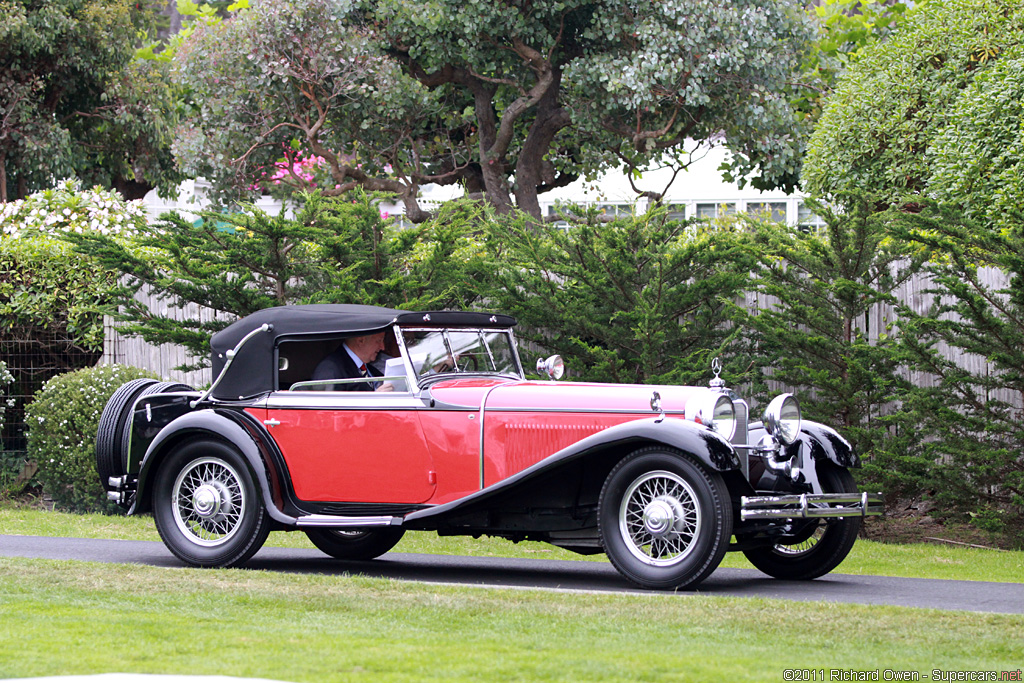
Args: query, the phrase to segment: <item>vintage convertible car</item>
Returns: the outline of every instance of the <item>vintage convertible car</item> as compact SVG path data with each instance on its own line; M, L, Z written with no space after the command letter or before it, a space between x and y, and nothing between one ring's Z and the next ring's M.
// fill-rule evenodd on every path
M847 441L827 426L802 420L796 399L785 393L769 403L760 422L748 423L748 405L725 386L716 367L709 387L622 385L562 382L558 356L537 362L543 381L526 379L508 316L469 312L408 312L368 306L310 305L267 309L241 319L212 337L213 385L201 393L173 383L138 380L123 385L105 406L97 437L97 466L111 498L132 513L151 511L166 547L186 564L204 567L240 566L260 548L271 530L302 530L321 551L341 560L370 560L390 550L408 529L542 541L583 554L604 553L626 578L647 589L673 589L696 585L716 568L727 550L742 551L756 567L779 579L811 579L833 570L851 550L864 515L881 514L881 496L859 493L848 470L859 462ZM382 377L312 380L314 367L346 338L385 331L391 352ZM390 391L344 391L350 384L374 381Z

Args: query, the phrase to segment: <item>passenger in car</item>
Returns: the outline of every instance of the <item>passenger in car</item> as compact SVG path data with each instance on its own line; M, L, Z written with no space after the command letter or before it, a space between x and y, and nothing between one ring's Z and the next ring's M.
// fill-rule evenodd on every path
M384 348L384 332L347 338L336 350L321 360L315 369L311 379L315 380L346 379L380 376L381 372L372 365L378 355ZM379 390L386 391L392 389L391 385L368 381L327 385L326 390L343 391L372 391Z

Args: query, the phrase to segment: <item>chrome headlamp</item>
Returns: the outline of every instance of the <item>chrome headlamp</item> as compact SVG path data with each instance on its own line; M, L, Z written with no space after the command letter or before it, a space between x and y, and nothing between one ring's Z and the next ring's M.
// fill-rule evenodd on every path
M735 433L737 421L735 409L731 398L724 393L710 392L708 394L688 402L685 410L686 418L694 420L718 433L727 440L731 440Z
M784 446L792 444L799 435L801 427L801 413L797 399L791 394L781 394L772 400L764 411L762 421L766 432Z

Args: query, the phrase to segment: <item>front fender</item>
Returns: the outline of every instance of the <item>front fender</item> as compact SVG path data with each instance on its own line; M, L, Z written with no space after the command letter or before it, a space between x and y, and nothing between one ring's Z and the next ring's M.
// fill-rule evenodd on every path
M740 469L740 459L729 442L718 434L698 424L676 418L646 418L620 424L593 434L553 454L522 471L495 484L455 501L411 513L405 517L406 523L417 521L484 508L492 501L504 495L527 489L534 483L556 470L580 463L599 464L608 469L628 453L646 445L661 445L682 451L696 458L709 469L721 472Z
M174 448L183 441L193 438L213 438L229 443L237 449L245 459L260 489L264 505L268 513L275 521L291 526L295 524L296 518L283 513L273 498L273 492L280 489L269 475L275 471L269 440L261 437L261 427L257 425L244 413L237 411L210 409L203 409L186 414L174 420L161 430L150 444L142 460L138 478L135 501L128 514L150 511L152 504L152 493L154 476L159 466Z
M797 440L786 448L786 455L793 456L803 452L805 465L811 462L826 460L839 467L848 468L860 468L860 459L849 442L831 427L818 423L805 420L801 422L801 432ZM758 424L749 429L749 443L757 443L766 433L762 425Z

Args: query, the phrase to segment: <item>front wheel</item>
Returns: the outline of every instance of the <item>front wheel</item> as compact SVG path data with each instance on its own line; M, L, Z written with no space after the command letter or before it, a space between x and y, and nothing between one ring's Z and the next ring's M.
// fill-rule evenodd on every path
M401 539L405 532L402 528L385 527L379 529L361 530L308 529L304 531L312 543L323 552L334 558L344 560L371 560L391 550Z
M828 573L840 564L852 549L861 526L861 516L853 517L815 519L798 522L792 533L770 546L745 550L744 554L753 566L774 578L788 580L807 580L816 578ZM823 493L851 493L857 490L856 483L848 470L832 466L819 464L817 474Z
M258 488L244 459L234 448L222 442L209 440L198 440L186 443L171 454L160 467L155 481L153 512L157 529L166 546L177 557L188 564L199 567L231 567L241 565L260 549L269 534L270 520L260 498Z
M697 584L716 569L727 549L732 529L732 507L727 489L720 474L706 469L681 452L657 447L639 450L619 463L607 477L600 496L598 520L602 544L611 562L625 577L644 588L657 589L683 588Z

